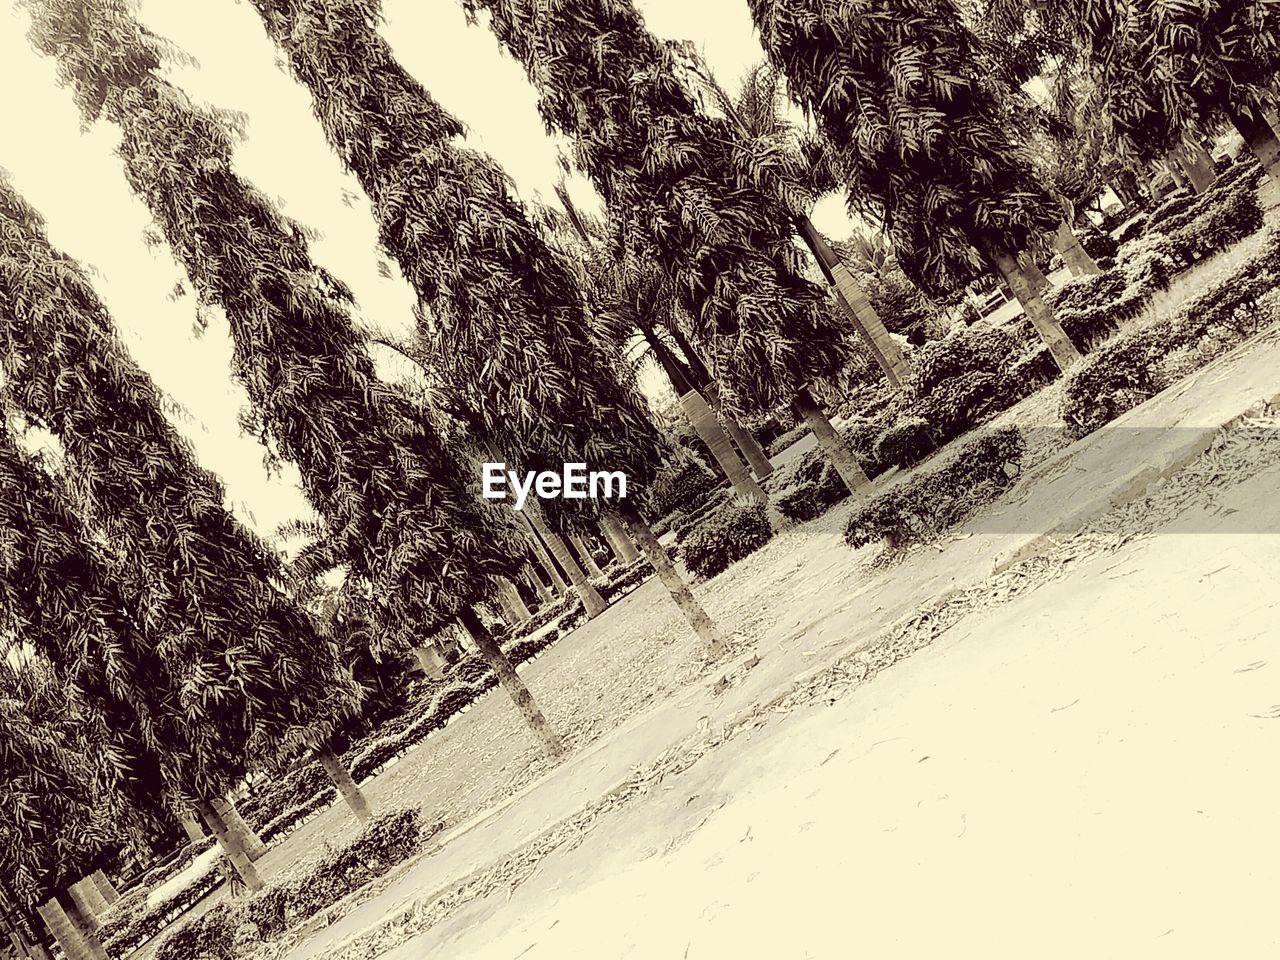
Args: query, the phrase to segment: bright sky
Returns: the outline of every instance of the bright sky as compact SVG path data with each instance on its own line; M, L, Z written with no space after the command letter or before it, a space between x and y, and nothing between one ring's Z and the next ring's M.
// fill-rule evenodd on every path
M0 99L0 166L10 173L18 190L47 217L52 242L94 269L98 288L135 358L191 416L176 425L195 445L202 463L223 477L238 515L267 535L281 522L308 513L291 467L276 477L266 474L260 444L239 432L236 415L248 400L229 374L230 341L220 317L205 334L195 337L193 300L170 296L182 273L165 248L150 250L140 241L150 216L128 188L114 152L118 133L104 122L84 133L68 90L57 88L53 65L28 48L25 13L0 9L0 88L11 94ZM236 156L240 172L281 203L285 212L323 235L313 246L314 258L354 289L366 323L393 331L405 330L413 297L401 278L380 276L374 223L358 183L344 173L311 115L308 94L276 65L276 53L251 6L238 0L143 0L140 13L146 24L190 53L199 66L177 68L174 77L194 98L246 114L249 136ZM386 0L384 34L407 69L469 127L469 143L492 154L508 170L525 199L550 198L559 171L555 143L545 135L535 107L535 95L517 64L502 53L487 29L468 26L456 0ZM650 28L661 37L695 41L727 89L762 56L744 0L637 0ZM816 225L838 237L850 231L839 200L833 196L818 206ZM597 204L591 186L579 178L570 187L576 201Z

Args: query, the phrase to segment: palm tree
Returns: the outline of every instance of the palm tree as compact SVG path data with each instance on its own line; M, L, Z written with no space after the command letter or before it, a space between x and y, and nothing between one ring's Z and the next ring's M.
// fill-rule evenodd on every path
M39 660L0 648L0 781L0 873L26 909L35 907L69 960L107 960L96 933L96 922L65 890L75 881L94 871L125 839L116 822L120 811L104 803L99 777L102 765L102 730L75 708L75 699Z
M739 138L729 120L706 115L685 82L687 59L678 47L657 41L631 3L545 4L537 0L464 0L471 16L488 11L490 29L523 67L539 95L539 108L548 129L571 139L576 163L593 183L616 218L666 270L692 320L729 409L768 410L790 401L812 429L849 488L858 494L870 484L847 443L836 432L811 394L809 385L844 368L852 352L846 330L831 314L827 292L805 278L800 252L794 247L791 213L776 197L741 181L733 157Z
M309 618L278 588L279 558L229 513L222 484L201 467L164 417L157 389L116 340L111 319L79 264L50 246L40 217L0 178L0 356L8 399L30 425L51 433L61 445L67 477L94 533L129 559L117 568L121 591L135 601L154 635L163 638L160 650L180 692L179 706L188 716L193 765L183 798L203 803L226 792L255 766L330 727L353 709L359 695L338 662L335 648L318 636Z
M1276 104L1272 86L1280 69L1280 9L1270 0L1239 0L1229 3L1179 3L1168 0L1140 0L1122 4L1112 0L1044 0L1035 4L1031 16L1048 20L1073 40L1072 50L1089 63L1117 129L1146 158L1164 157L1184 142L1187 132L1211 126L1217 115L1229 118L1272 179L1280 179L1280 141L1265 115Z
M733 123L740 135L733 154L741 176L762 192L776 194L790 212L794 224L839 304L890 383L900 389L910 376L911 368L863 289L811 220L812 209L822 196L837 189L839 182L828 147L821 137L797 127L786 114L788 102L780 74L767 63L755 64L744 76L734 97L724 90L704 62L697 61L698 73L717 108Z
M1062 370L1080 357L1041 295L1048 284L1033 263L1019 260L1033 239L1058 228L1063 210L1034 175L1029 156L1011 126L1006 100L1010 91L984 68L980 49L950 0L871 0L857 5L819 0L750 0L751 12L771 61L787 78L791 94L815 116L848 183L850 203L859 212L884 224L904 269L928 294L944 296L987 268L995 268L1007 282Z
M684 315L669 277L651 260L633 251L626 251L606 227L594 223L573 205L566 192L559 190L565 216L545 208L539 211L569 263L577 267L577 276L595 317L594 332L622 357L638 338L644 356L650 356L664 373L684 415L740 497L763 502L768 498L757 481L771 474L773 467L767 456L742 425L724 411L712 377L681 328ZM566 237L565 222L571 223L572 237Z
M564 463L584 463L589 471L622 471L640 489L660 466L664 448L641 396L620 384L611 361L593 342L584 298L572 272L534 226L502 169L489 157L456 144L463 127L405 72L377 32L378 4L370 0L252 0L272 38L282 47L294 74L311 93L314 110L334 148L371 199L384 249L394 258L420 298L419 337L429 352L429 367L452 374L440 384L452 409L474 426L474 434L528 469L548 469ZM614 504L561 500L545 502L550 521L567 532L601 509L612 509L624 522L697 634L715 650L722 636L682 580L640 513L624 499Z
M161 75L161 47L116 0L51 0L41 4L33 33L42 49L57 58L75 88L88 121L104 114L124 131L120 153L128 180L149 208L202 302L223 308L234 343L234 369L254 405L259 430L275 451L298 466L307 499L327 523L329 547L339 553L350 576L370 582L379 594L405 602L403 607L384 607L390 617L411 616L416 628L429 632L456 617L475 634L484 630L472 606L492 592L491 580L518 572L518 552L490 523L424 412L381 384L352 320L350 292L311 260L304 232L232 169L233 126L227 117L196 107ZM564 747L503 652L485 632L479 648L547 752L558 755ZM110 67L124 57L134 68L123 75ZM335 771L336 758L322 750L325 770ZM349 796L349 776L337 782Z

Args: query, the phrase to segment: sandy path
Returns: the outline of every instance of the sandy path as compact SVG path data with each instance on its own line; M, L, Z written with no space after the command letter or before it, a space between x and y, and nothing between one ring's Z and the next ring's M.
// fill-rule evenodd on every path
M1152 535L1086 561L1063 578L965 623L833 705L808 706L729 743L598 825L577 848L554 852L514 891L479 900L385 958L513 958L954 956L1009 957L1275 956L1274 891L1280 887L1280 835L1271 770L1280 713L1280 501L1280 469L1272 467Z

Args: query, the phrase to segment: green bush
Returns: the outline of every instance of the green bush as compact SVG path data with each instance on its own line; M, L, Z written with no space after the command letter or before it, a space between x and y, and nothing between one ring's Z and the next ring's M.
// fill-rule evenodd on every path
M296 764L289 768L282 776L272 779L238 804L239 811L248 824L258 832L287 812L308 805L321 794L325 795L324 803L332 803L336 798L336 792L331 781L318 762Z
M1153 324L1127 334L1108 344L1080 363L1070 376L1063 391L1062 414L1073 439L1084 436L1140 403L1163 388L1164 384L1157 379L1152 368L1154 358L1152 339L1167 331L1170 324L1166 321Z
M981 324L956 330L941 339L929 342L918 350L912 357L913 373L909 387L912 394L918 397L929 395L942 382L975 371L995 373L1005 370L1019 350L1017 338L1005 328Z
M939 469L916 475L868 501L850 517L845 530L845 542L854 549L881 540L896 548L934 537L969 516L980 506L990 501L1011 484L1020 470L1025 443L1017 428L1009 427L989 433L968 444Z
M692 456L685 456L674 460L663 468L647 490L647 502L653 516L662 517L676 511L686 511L702 502L716 485L716 478L702 463Z
M1200 212L1199 218L1171 232L1171 240L1179 257L1186 263L1194 263L1227 248L1262 228L1264 215L1256 192L1253 188L1243 185L1234 190L1223 194L1217 201Z
M767 455L773 457L792 446L801 439L809 430L808 425L802 422L791 427L771 441L766 448Z
M1118 243L1122 245L1139 238L1147 231L1151 218L1146 214L1140 214L1124 225L1116 236Z
M835 469L827 464L816 481L802 483L777 498L776 505L780 513L789 520L800 522L814 519L849 496L848 488Z
M938 444L928 422L919 416L908 416L885 431L877 441L875 449L876 459L882 463L896 465L905 469L918 463L937 449Z
M1223 279L1181 307L1176 314L1127 333L1086 358L1072 372L1064 389L1061 413L1071 435L1080 438L1107 423L1159 392L1166 384L1158 365L1170 352L1193 344L1212 328L1234 331L1238 337L1250 333L1258 300L1280 284L1280 234L1273 233L1268 236L1263 250Z
M299 877L268 886L241 905L221 902L207 913L175 931L161 945L156 954L157 960L233 960L240 955L238 934L244 924L253 925L253 947L270 940L339 901L367 883L382 876L415 853L427 836L440 829L440 823L427 828L417 807L389 812L375 817L351 843L330 852Z
M163 942L155 955L157 960L233 960L237 956L236 943L236 932L239 926L237 912L228 903L220 903L194 921L178 929Z
M1078 239L1084 251L1102 267L1111 261L1116 254L1119 242L1108 234L1091 227L1078 234Z
M772 537L773 533L764 505L734 503L723 508L707 518L688 535L682 546L682 554L686 567L696 576L703 579L713 577L761 547Z
M981 371L974 371L947 380L937 386L931 395L918 405L922 420L928 423L934 435L948 440L959 435L1005 408L1007 398L1013 394L1006 374Z

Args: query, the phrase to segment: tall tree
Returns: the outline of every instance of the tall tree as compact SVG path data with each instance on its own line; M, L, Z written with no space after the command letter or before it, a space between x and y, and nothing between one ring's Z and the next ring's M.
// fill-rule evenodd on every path
M1271 0L1198 0L1194 3L1160 0L1019 0L1074 40L1074 50L1090 62L1116 127L1145 158L1162 157L1181 144L1188 131L1211 126L1216 116L1224 115L1234 124L1272 179L1280 179L1280 141L1265 115L1276 103L1272 88L1280 68L1280 5Z
M162 813L164 788L180 787L189 779L191 731L160 650L162 639L147 635L119 586L128 577L81 521L70 497L41 461L21 448L7 427L0 432L0 534L6 546L0 558L0 628L11 633L45 659L72 700L100 719L110 738L102 759L108 787L124 802L141 813Z
M848 445L832 427L809 390L810 383L844 368L852 345L833 314L826 290L805 278L789 212L778 199L740 180L732 157L739 136L730 122L702 112L688 84L689 58L680 46L658 42L628 0L463 0L472 17L487 10L491 29L525 70L539 95L539 110L548 129L571 138L576 160L620 221L633 229L637 249L649 249L671 276L711 356L714 372L727 388L725 401L763 411L791 401L807 422L851 491L862 492L869 483Z
M779 72L768 63L754 64L743 77L734 95L725 90L706 65L700 62L700 75L715 104L734 124L740 134L733 155L741 176L765 193L777 194L789 211L797 231L833 291L841 309L856 328L866 348L893 386L901 388L910 376L910 366L864 290L810 218L817 200L839 188L839 179L825 140L811 131L802 130L786 115L788 101Z
M77 710L45 663L0 645L0 872L26 908L36 907L70 960L105 960L92 917L86 916L63 890L98 867L124 839L116 823L119 810L102 802L100 729Z
M619 232L578 210L561 184L557 191L564 212L545 207L538 209L553 241L575 267L594 316L593 331L624 359L638 339L641 357L650 356L666 376L686 419L739 496L763 502L768 498L758 482L774 470L766 453L736 418L723 409L715 381L682 329L685 314L669 277L653 261L622 248Z
M252 0L273 39L283 48L294 74L312 94L314 109L333 147L370 196L384 248L393 256L421 299L421 337L434 351L437 368L452 371L445 386L487 439L530 469L560 469L563 463L583 463L589 472L622 472L641 489L662 461L662 443L639 394L624 388L587 330L590 322L575 276L531 222L505 173L490 157L457 144L464 130L397 62L376 29L380 6L376 0ZM713 647L721 643L720 633L690 592L640 514L624 498L614 506L586 498L576 516L611 508L618 512L697 633ZM556 510L572 525L567 508Z
M188 720L193 760L183 797L200 805L222 795L256 764L317 735L350 710L358 693L339 666L334 646L319 637L308 617L275 585L280 559L231 515L219 480L201 467L164 417L156 387L129 357L114 334L112 321L79 264L50 245L40 216L0 178L0 364L10 400L30 423L60 440L69 477L90 524L121 554L121 587L160 646Z
M33 35L41 49L57 58L63 75L71 80L87 121L104 115L122 128L121 156L129 182L146 204L203 302L223 309L234 344L233 372L248 391L260 433L277 454L298 466L305 496L327 523L327 544L346 566L347 575L373 584L389 620L428 633L456 617L477 632L480 620L471 606L488 596L497 577L515 575L520 565L510 541L493 525L425 414L380 383L351 318L352 298L348 290L311 260L303 231L233 170L234 128L226 115L197 107L161 75L162 49L119 0L50 0L39 4ZM558 754L564 747L501 649L485 632L479 648L547 751ZM336 758L322 749L322 760L330 771Z
M987 266L996 269L1009 285L1062 370L1080 357L1041 295L1047 284L1032 263L1022 264L1019 256L1036 237L1055 230L1063 218L1061 206L1035 178L1028 154L1014 133L1004 102L1010 90L982 69L982 54L951 0L748 0L768 56L787 78L792 95L817 118L848 184L851 206L885 226L903 268L930 295L944 295Z

